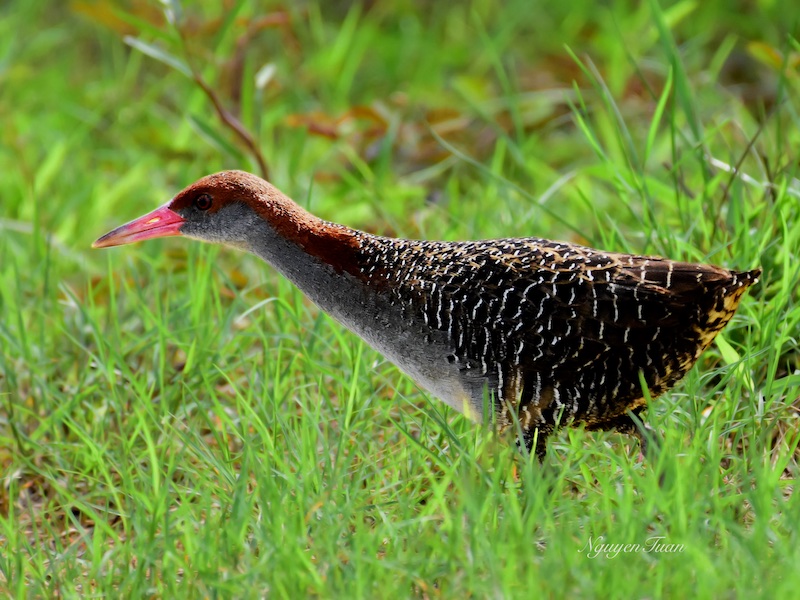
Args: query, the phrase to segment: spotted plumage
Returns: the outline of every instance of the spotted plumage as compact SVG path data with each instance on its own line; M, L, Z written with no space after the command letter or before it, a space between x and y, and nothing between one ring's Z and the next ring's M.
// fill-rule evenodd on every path
M316 218L261 178L238 170L209 175L183 190L166 205L101 237L94 246L105 247L158 237L181 235L254 253L278 269L320 307L371 344L427 390L461 412L519 434L518 441L542 457L548 435L559 425L584 424L588 429L615 430L637 435L644 444L639 418L647 396L656 397L679 380L732 317L746 288L756 282L761 271L736 272L708 265L684 263L653 257L608 253L568 243L532 238L461 242L420 241L380 237Z
M474 416L484 415L487 396L496 424L503 429L519 424L525 444L543 454L547 435L560 423L583 423L590 429L618 429L637 434L628 412L638 413L645 407L640 373L651 397L657 396L679 381L732 316L745 289L756 281L760 271L736 273L712 266L677 262L654 257L606 253L573 244L534 238L463 242L411 241L360 235L361 263L369 285L384 289L410 325L421 319L430 329L445 333L450 346L445 359L456 367L464 380L476 380L480 385L470 385L466 407L463 389L453 385L454 396L442 398L449 404ZM422 343L433 343L430 335Z

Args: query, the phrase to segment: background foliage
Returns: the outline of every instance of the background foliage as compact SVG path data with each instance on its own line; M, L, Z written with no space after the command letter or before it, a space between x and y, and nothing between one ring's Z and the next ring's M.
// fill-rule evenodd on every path
M798 158L799 10L794 1L566 2L328 2L37 0L7 0L0 8L0 589L13 596L324 597L759 596L787 594L799 584L797 465L799 206ZM679 387L654 403L648 419L664 436L664 452L652 463L642 462L627 438L572 430L558 435L541 468L428 397L360 341L320 313L272 270L251 258L175 239L97 253L88 245L107 229L157 206L189 182L225 167L257 171L318 215L377 233L447 239L534 235L575 241L618 251L650 252L744 269L762 265L764 274L733 322ZM593 554L588 542L645 544L654 536L682 551Z

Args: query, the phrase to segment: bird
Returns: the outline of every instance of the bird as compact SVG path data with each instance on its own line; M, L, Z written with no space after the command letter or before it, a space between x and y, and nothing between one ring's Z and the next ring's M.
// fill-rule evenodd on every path
M185 188L164 205L107 233L92 244L96 249L175 235L227 246L259 256L297 286L317 306L367 342L425 390L474 421L488 423L500 434L509 433L518 446L544 460L549 435L563 426L583 426L587 430L616 431L636 437L644 455L654 432L642 419L649 401L676 385L733 316L745 291L759 280L761 270L734 271L712 265L675 261L660 257L607 252L572 243L532 237L466 241L429 241L378 236L316 217L257 175L235 170L208 175Z

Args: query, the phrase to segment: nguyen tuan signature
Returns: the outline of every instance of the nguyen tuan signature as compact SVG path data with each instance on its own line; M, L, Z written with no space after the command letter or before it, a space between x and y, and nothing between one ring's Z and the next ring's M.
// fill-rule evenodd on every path
M653 536L645 540L644 544L636 543L626 543L628 544L606 542L604 536L599 536L594 538L590 537L587 543L578 551L586 554L587 558L596 558L600 555L610 559L616 558L619 554L634 553L674 553L683 552L686 547L682 544L677 544L667 543L664 536Z

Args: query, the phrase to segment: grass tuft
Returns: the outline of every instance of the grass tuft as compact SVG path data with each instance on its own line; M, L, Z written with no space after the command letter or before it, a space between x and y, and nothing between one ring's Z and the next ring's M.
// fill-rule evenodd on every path
M219 3L10 0L0 8L0 316L0 590L12 597L532 597L653 597L788 596L800 583L798 475L800 214L797 11L790 2L756 2L733 11L721 0L698 3L495 2L445 3L272 3L271 13L251 0ZM570 430L556 435L542 467L425 395L380 356L314 308L296 289L254 258L174 239L108 252L91 252L90 242L110 227L149 210L203 174L227 167L269 172L273 183L320 216L381 234L450 239L534 235L764 271L732 322L678 387L652 403L647 420L663 437L662 452L653 461L640 461L636 444L619 435Z

